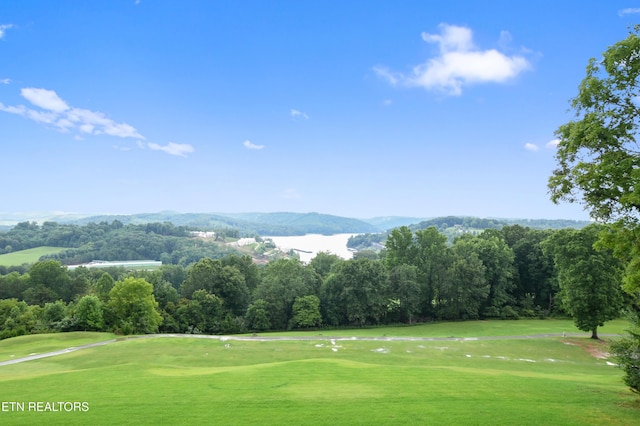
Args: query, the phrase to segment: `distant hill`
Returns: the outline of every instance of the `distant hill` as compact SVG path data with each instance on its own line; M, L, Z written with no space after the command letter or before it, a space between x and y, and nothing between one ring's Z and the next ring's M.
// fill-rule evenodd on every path
M319 234L330 235L344 233L355 233L380 232L379 228L361 220L317 213L292 213L288 212L270 213L238 213L226 214L160 212L158 213L146 213L130 215L105 215L88 217L72 221L67 223L81 224L107 222L118 220L124 224L140 224L160 222L170 222L176 226L186 226L203 230L211 230L223 228L237 228L242 235L278 236L287 236L311 234Z
M0 232L6 232L13 225L19 222L34 221L41 223L45 221L82 225L90 223L112 222L117 220L124 224L142 225L140 224L169 222L176 226L184 226L205 230L235 229L242 235L251 236L255 235L268 236L288 236L310 234L320 234L329 235L343 233L380 233L402 226L409 226L413 231L434 226L443 231L448 228L481 230L488 228L500 228L504 226L518 224L522 226L538 229L580 228L589 225L588 221L538 219L506 219L451 216L427 219L421 218L397 216L376 217L368 219L357 219L318 213L295 213L287 212L265 213L181 213L169 211L154 213L144 213L129 215L96 215L83 217L79 214L55 212L27 213L0 213Z
M535 229L556 229L571 228L580 229L592 223L588 221L582 221L558 219L514 219L492 218L463 217L457 216L448 216L431 219L410 225L409 228L414 231L422 229L426 229L433 226L441 230L455 227L467 229L481 230L488 229L500 229L504 226L513 225L518 225Z
M400 216L386 216L382 217L377 217L366 219L361 219L365 222L373 225L383 231L403 226L406 226L422 222L428 220L427 218L408 217Z
M406 226L413 232L433 227L446 236L449 242L466 233L477 234L486 229L500 229L505 226L518 225L534 229L558 229L569 228L580 229L592 223L588 221L541 219L507 219L448 216L424 220L410 224L403 223L399 226ZM393 229L387 228L384 232L359 235L350 238L347 244L349 248L356 250L371 250L378 251L383 247L388 235ZM379 223L385 223L382 219ZM392 223L391 219L387 223ZM401 219L398 223L402 223Z

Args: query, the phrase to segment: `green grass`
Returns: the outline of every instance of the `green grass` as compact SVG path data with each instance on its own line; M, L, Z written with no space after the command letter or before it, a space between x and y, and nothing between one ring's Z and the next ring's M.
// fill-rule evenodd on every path
M510 321L498 320L447 322L439 322L407 326L362 328L354 330L332 329L322 329L306 331L258 333L265 336L346 336L381 337L386 336L409 337L471 337L494 336L532 335L543 334L581 333L587 336L591 335L577 329L571 319L547 319L541 320L533 319L531 320L516 320ZM622 334L628 326L628 321L620 319L605 323L605 326L598 328L599 334Z
M59 247L42 246L40 247L17 251L10 253L0 255L0 266L18 266L25 263L30 264L37 262L41 256L49 254L55 254L68 249L67 248Z
M504 340L410 341L335 341L335 347L327 337L314 341L244 341L162 337L122 341L55 357L0 367L0 401L79 401L89 403L89 412L0 412L0 424L322 424L332 425L419 424L449 425L453 424L584 425L588 424L619 425L637 424L640 414L640 404L621 382L621 371L592 356L587 349L596 346L603 352L607 347L584 337ZM72 333L14 338L0 342L0 354L11 352L42 352L46 348L61 349L80 342L108 340L114 336L97 333ZM491 331L475 323L432 324L434 335L454 331L460 334L478 335L479 330ZM544 326L511 321L495 325L501 335L517 335ZM427 326L383 329L389 331L413 331L428 335ZM370 330L342 330L331 335L366 336Z
M23 357L33 354L39 354L63 349L78 346L85 344L104 341L112 339L116 336L110 333L88 332L70 332L68 333L45 334L21 336L5 340L0 340L0 362Z

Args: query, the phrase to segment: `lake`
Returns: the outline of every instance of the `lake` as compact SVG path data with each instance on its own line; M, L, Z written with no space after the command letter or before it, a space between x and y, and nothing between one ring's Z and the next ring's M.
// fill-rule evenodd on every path
M307 263L319 252L328 252L336 255L344 259L351 259L354 253L347 249L347 242L350 237L357 234L348 234L323 235L315 234L309 234L302 236L282 236L264 237L271 239L278 248L284 251L295 250L298 252L300 259L303 263Z

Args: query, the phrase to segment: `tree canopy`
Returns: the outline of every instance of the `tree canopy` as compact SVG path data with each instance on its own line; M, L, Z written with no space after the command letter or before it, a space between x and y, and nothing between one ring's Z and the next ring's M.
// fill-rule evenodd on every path
M592 58L588 64L585 77L579 85L578 94L570 103L576 118L557 128L558 146L556 157L558 165L549 179L548 187L553 201L580 202L595 220L615 223L601 234L599 245L613 250L614 255L626 263L623 289L634 298L636 312L640 307L640 183L640 148L637 140L640 123L640 25L636 25L624 39L608 47L600 59ZM627 375L626 379L631 388L638 391L637 372L640 368L640 335L631 333L625 343L613 347ZM637 313L631 317L637 331L638 319ZM635 371L636 379L631 378Z
M637 26L627 38L611 46L604 52L601 61L593 58L589 61L585 77L580 84L578 94L570 103L576 118L559 127L556 133L558 140L556 157L558 165L549 180L552 201L582 202L594 218L605 221L621 219L637 222L640 218L640 151L636 139L640 122L640 110L638 103L640 88L638 78L640 74L640 39Z

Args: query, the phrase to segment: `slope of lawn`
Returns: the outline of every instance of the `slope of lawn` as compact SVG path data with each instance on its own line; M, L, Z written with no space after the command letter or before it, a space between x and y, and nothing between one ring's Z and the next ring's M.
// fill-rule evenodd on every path
M620 425L637 424L640 414L638 399L621 382L621 372L605 358L606 344L583 337L560 337L529 339L398 341L335 340L314 335L315 340L289 341L241 341L223 338L156 337L120 340L110 344L19 364L0 366L0 402L24 402L26 411L0 411L0 424L345 424L459 424L578 425L595 424ZM34 352L77 345L83 339L90 341L110 340L113 335L74 333L70 339L64 334L21 337L0 341L0 354ZM28 402L38 403L85 402L89 411L28 411ZM518 325L519 321L507 321L499 326L499 335L518 335L537 328ZM363 330L342 330L339 335L358 337ZM462 328L454 330L460 334L479 334ZM461 326L478 327L477 323L453 323ZM420 331L421 326L397 329Z
M17 251L10 253L0 255L0 266L18 266L26 263L31 264L36 262L44 255L51 254L55 254L68 249L69 248L59 247L42 246L40 247Z
M100 342L112 339L116 336L110 333L90 332L69 332L66 333L27 335L4 340L0 340L0 362L23 357L35 354L40 354L78 346L90 343Z

